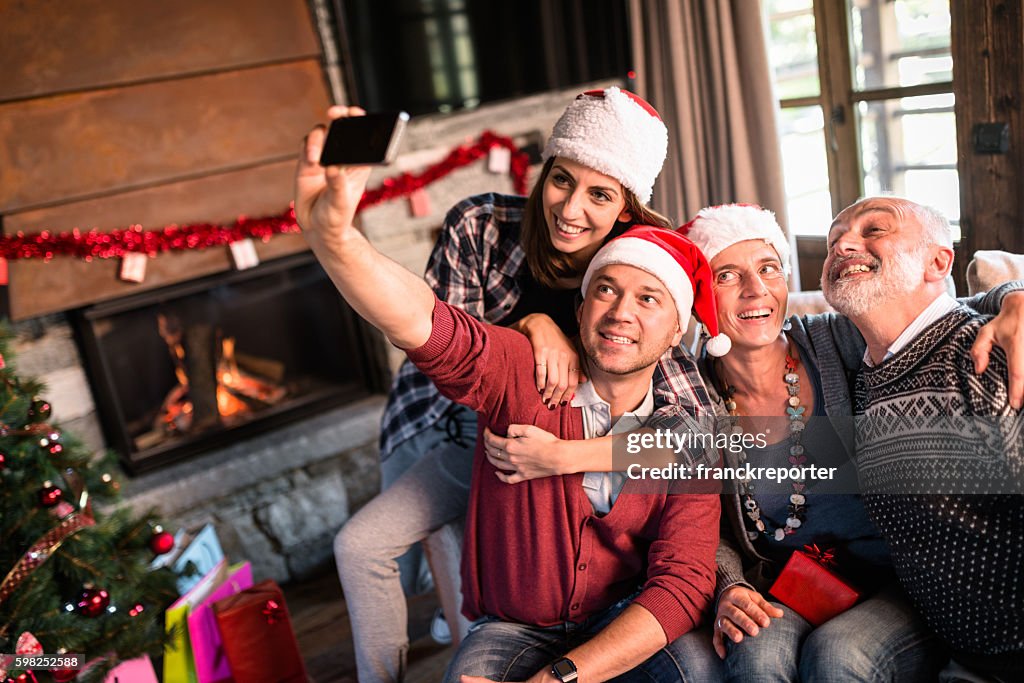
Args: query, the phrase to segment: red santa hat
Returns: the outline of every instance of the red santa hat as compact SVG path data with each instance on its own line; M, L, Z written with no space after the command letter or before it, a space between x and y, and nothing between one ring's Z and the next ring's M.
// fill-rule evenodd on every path
M785 270L788 274L790 263L790 242L775 219L774 213L754 204L734 203L702 208L693 220L678 229L698 246L710 262L722 251L739 242L749 240L761 240L775 248Z
M565 157L616 179L638 197L641 203L646 205L650 200L654 183L666 159L668 139L667 129L656 110L647 102L635 94L617 87L611 87L604 90L593 90L582 93L571 103L556 123L543 151L544 160L557 156Z
M713 277L707 258L693 242L678 232L651 226L635 226L602 247L590 262L582 282L582 290L585 294L592 276L605 266L616 264L630 265L650 273L663 283L673 298L678 312L680 328L686 330L692 309L712 336L706 347L709 355L723 356L731 349L731 339L719 332L716 306L712 287Z

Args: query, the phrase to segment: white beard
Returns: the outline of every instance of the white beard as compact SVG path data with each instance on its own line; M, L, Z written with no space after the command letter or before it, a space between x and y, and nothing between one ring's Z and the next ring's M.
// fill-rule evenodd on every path
M924 284L925 266L924 260L928 247L923 245L911 251L899 251L879 268L871 277L836 282L832 281L829 273L823 274L821 285L826 301L839 312L851 318L860 318L870 311L896 301L918 290ZM879 260L868 256L873 263L873 267L879 265Z

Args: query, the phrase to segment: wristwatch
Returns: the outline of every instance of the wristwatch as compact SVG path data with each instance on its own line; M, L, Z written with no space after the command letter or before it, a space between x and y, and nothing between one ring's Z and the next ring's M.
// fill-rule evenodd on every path
M563 657L552 664L551 672L553 676L563 683L570 683L576 681L578 677L577 671L577 667L571 659Z

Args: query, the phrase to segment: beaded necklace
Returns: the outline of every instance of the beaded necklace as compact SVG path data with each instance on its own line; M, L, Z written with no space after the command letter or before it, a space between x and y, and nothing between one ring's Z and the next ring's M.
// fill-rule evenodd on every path
M747 531L750 541L761 535L779 542L802 526L807 514L805 479L801 477L792 481L793 492L789 495L788 516L784 526L771 530L761 517L761 511L754 497L755 489L754 482L744 478L740 479L741 493L746 514L758 531ZM806 425L802 418L806 408L800 405L800 380L798 372L799 361L787 350L783 380L789 395L786 411L789 422L790 454L788 459L790 464L802 470L807 460L801 438ZM734 398L737 389L726 381L725 395L725 406L732 418L730 426L733 430L739 430L737 404ZM747 458L746 451L741 449L738 454L739 466L745 465Z

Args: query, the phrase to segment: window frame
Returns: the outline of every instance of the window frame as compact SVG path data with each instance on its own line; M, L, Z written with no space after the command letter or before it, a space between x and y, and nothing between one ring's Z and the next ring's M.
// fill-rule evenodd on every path
M815 28L819 90L817 95L777 99L780 109L817 106L821 108L824 124L825 147L832 212L833 216L864 195L864 169L856 109L860 102L877 102L901 98L942 94L955 95L953 80L906 86L856 89L852 61L852 19L847 0L812 0ZM801 282L817 284L826 252L824 236L796 235ZM951 45L950 54L956 64L956 57Z

